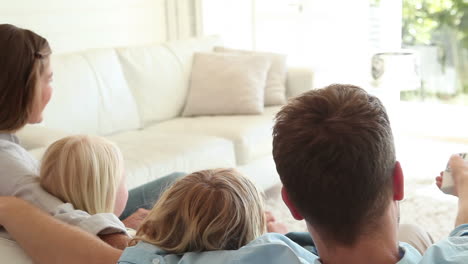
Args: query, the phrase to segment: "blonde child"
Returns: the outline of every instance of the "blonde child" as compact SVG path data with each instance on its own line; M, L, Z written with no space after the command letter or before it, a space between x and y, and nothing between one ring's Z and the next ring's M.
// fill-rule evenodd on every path
M169 253L177 253L238 249L266 232L266 221L272 215L265 214L262 197L258 189L249 179L232 169L214 169L195 172L178 180L162 194L138 230L131 244L135 244L140 241L155 245ZM49 192L63 201L71 203L77 208L93 214L104 212L112 212L119 216L125 206L128 193L125 187L122 157L116 145L104 138L92 136L70 136L62 139L52 144L45 153L40 173L41 186Z
M43 157L40 173L40 183L42 187L50 193L64 202L71 203L75 208L88 212L89 214L106 213L113 213L118 216L121 214L125 207L128 197L128 192L125 183L123 160L119 149L115 144L101 137L82 135L77 135L63 138L52 144L46 151Z
M232 250L240 248L266 232L265 214L261 194L254 184L249 179L232 169L214 169L195 172L180 179L164 192L137 232L132 244L141 241L154 245L170 253L180 254L186 252L195 252L217 250Z

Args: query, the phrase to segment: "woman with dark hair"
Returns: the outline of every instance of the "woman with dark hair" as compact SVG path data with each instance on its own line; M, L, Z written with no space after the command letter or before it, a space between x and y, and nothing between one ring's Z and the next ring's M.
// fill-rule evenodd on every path
M126 229L122 222L112 213L101 213L90 216L87 212L75 210L71 204L66 204L42 189L38 181L39 169L38 162L20 145L15 133L27 124L40 123L43 119L42 114L52 95L52 70L50 61L51 49L46 39L29 30L24 29L8 24L0 24L0 167L0 196L14 196L24 199L50 214L63 221L76 226L94 235L98 234L112 245L120 247L124 247L129 238L126 233ZM140 222L146 213L138 208L144 206L149 209L153 204L146 204L148 199L143 195L150 192L155 200L163 188L160 186L166 186L182 175L175 173L130 191L129 198L124 214L128 219L126 223L135 226L135 221ZM156 191L148 192L148 189Z
M47 40L28 30L18 28L12 25L4 24L0 26L0 89L1 93L0 100L0 104L2 108L0 112L0 131L7 133L14 132L20 129L28 123L38 123L42 121L42 112L49 101L51 96L52 90L50 83L52 79L52 71L50 65L50 58L51 50Z
M42 113L52 96L52 70L50 62L51 49L46 39L29 30L23 29L7 24L0 24L0 158L0 196L17 196L30 202L36 206L66 222L73 224L92 234L126 233L125 227L114 214L100 214L96 216L92 216L82 211L74 210L70 204L65 204L41 188L38 179L39 166L37 161L20 145L15 133L27 124L33 124L42 122Z

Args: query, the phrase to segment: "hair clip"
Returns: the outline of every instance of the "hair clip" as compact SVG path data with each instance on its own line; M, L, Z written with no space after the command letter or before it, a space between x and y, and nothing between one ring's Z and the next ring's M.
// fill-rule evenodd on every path
M39 52L35 52L34 55L35 58L39 59L43 59L44 56L40 53Z

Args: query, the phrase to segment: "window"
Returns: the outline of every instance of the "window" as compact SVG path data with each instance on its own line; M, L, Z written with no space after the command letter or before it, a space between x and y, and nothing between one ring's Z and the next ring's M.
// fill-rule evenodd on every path
M402 100L415 100L434 101L452 104L468 105L468 2L464 0L403 0L403 17L402 38L404 46L420 52L421 64L420 63L422 82L421 90L402 93Z

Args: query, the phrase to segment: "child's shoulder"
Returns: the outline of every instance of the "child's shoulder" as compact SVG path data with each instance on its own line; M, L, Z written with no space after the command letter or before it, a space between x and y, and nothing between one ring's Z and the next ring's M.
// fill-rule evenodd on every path
M119 264L141 264L166 263L163 258L166 253L161 249L151 244L141 241L136 244L137 245L131 246L126 248L118 261ZM178 262L173 262L176 263Z
M273 264L278 263L287 263L296 264L313 263L318 258L316 256L295 243L285 236L279 234L269 233L256 239L245 246L237 250L225 250L201 252L190 252L180 255L169 254L156 246L144 242L140 242L136 245L125 250L118 262L120 264L174 264L178 263L191 264L204 264L227 263L245 264L268 263Z

